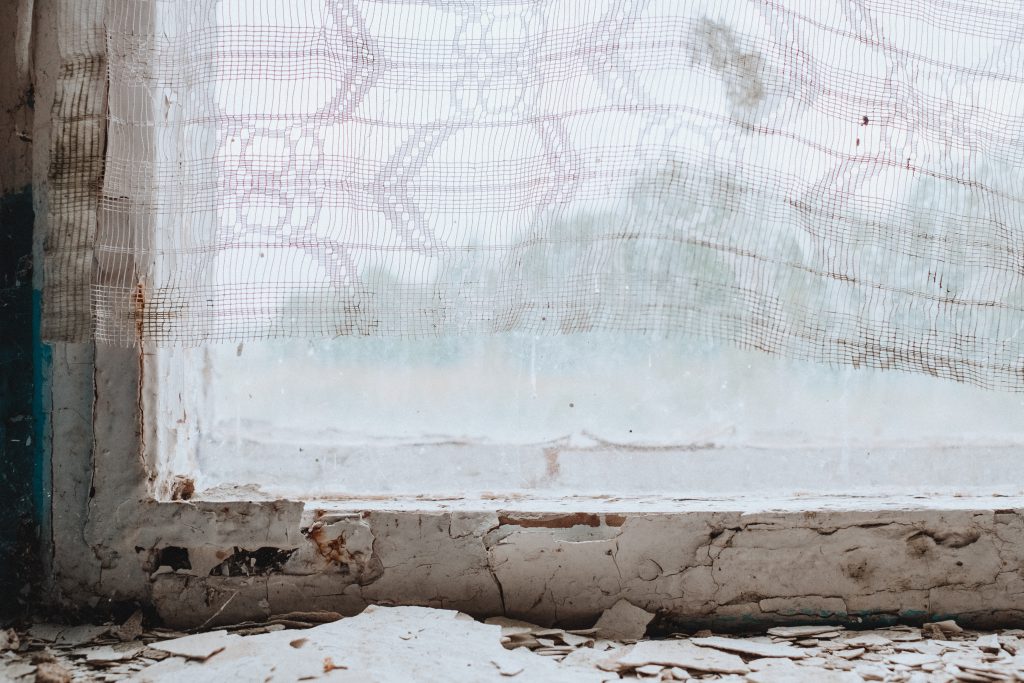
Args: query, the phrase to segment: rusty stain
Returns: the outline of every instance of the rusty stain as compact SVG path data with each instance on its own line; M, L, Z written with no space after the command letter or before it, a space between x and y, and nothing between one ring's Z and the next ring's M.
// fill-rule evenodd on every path
M193 479L189 477L179 475L174 477L171 483L171 500L187 500L191 499L195 492L195 483Z
M554 480L558 478L560 474L559 453L558 448L544 448L544 456L546 463L546 469L545 473L548 480Z
M136 340L139 346L137 357L136 418L137 427L139 435L137 457L148 474L148 479L151 483L156 480L156 473L150 466L146 456L147 451L145 421L146 410L147 404L144 393L146 374L146 359L142 349L143 329L143 314L145 307L145 290L143 282L138 282L135 288L133 299L133 305L135 313ZM188 480L189 484L176 491L176 481L172 485L171 495L173 500L187 500L195 493L194 481Z
M315 545L315 552L326 561L337 566L340 572L352 576L359 585L368 585L377 579L383 574L384 568L379 559L375 557L371 551L362 551L358 547L351 549L347 547L347 539L343 533L334 538L328 538L328 527L322 522L316 522L302 533Z
M132 301L133 319L135 324L136 336L137 341L141 343L143 337L146 296L144 283L138 282L135 287L133 294Z
M309 529L306 536L315 544L319 555L330 562L338 564L347 563L352 560L351 554L346 551L345 546L345 542L343 536L328 540L324 538L324 532L325 528L323 524L318 522L313 524Z
M335 664L330 656L323 659L323 669L324 673L328 673L334 670L346 670L348 667L344 665Z
M603 515L583 512L567 514L543 515L533 515L526 513L520 515L508 512L498 514L499 525L512 525L527 528L570 528L574 526L587 526L591 527L610 526L621 526L625 520L625 515Z

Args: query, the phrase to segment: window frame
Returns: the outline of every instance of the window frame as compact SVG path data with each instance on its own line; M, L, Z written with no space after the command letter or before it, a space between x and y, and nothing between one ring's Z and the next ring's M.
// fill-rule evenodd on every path
M685 500L662 498L435 500L385 498L324 501L234 499L194 500L182 489L175 500L164 500L175 484L160 480L148 441L152 400L144 380L154 367L146 348L58 342L46 344L53 359L43 376L48 512L42 531L48 603L66 608L94 608L128 602L150 606L168 624L180 627L207 627L302 610L330 610L352 615L369 604L417 604L461 610L477 616L504 614L546 624L587 625L621 598L660 615L664 624L741 628L768 623L887 623L954 616L973 625L994 626L1024 619L1024 497L723 499ZM56 75L62 66L58 24L75 18L74 0L36 0L36 119L34 139L37 249L49 226L51 117Z
M1023 617L1024 501L1019 498L852 498L678 500L650 498L473 501L377 499L306 502L294 500L158 500L143 435L142 374L147 363L140 348L56 344L47 388L53 405L49 433L53 472L52 525L52 598L64 606L131 601L153 607L165 622L180 627L215 626L295 611L328 610L353 615L369 604L415 604L456 609L478 616L507 615L547 624L587 625L620 598L661 615L667 623L730 629L765 623L814 623L877 624L955 616L968 624L1003 624ZM251 574L231 575L230 566L251 565Z

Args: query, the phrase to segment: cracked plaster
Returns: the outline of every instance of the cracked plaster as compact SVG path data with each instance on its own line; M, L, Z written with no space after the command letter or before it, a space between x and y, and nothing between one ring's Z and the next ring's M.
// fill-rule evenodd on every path
M335 544L327 548L310 537L310 528L324 521L307 522L303 534L275 534L281 538L301 538L288 562L276 572L250 576L209 576L209 562L148 577L154 604L167 623L183 626L198 622L225 623L314 607L353 615L368 604L413 604L461 610L479 616L503 614L545 625L586 625L621 598L657 614L665 621L740 627L757 622L837 622L919 620L953 614L968 622L987 624L1019 619L1024 611L1021 559L1024 537L1020 513L945 511L862 513L645 513L625 515L619 526L560 525L557 516L546 526L522 526L495 512L390 512L378 510L330 518L321 528Z

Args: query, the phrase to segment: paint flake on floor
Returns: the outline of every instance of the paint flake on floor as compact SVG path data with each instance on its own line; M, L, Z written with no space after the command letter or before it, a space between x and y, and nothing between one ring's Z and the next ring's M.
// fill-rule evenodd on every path
M1024 681L1024 629L982 633L965 630L953 621L856 631L837 626L782 626L744 637L701 631L643 640L653 616L632 605L620 603L610 608L591 629L564 629L539 626L512 618L496 617L480 622L456 611L417 607L369 607L355 617L343 618L335 613L297 613L279 616L260 624L249 622L212 631L188 633L145 627L138 612L118 626L36 624L26 629L0 631L0 680L18 683L59 683L133 681L140 683L286 682L312 680L338 681L513 682L600 683L623 680L675 681L712 680L733 683L861 683L871 681L910 683Z

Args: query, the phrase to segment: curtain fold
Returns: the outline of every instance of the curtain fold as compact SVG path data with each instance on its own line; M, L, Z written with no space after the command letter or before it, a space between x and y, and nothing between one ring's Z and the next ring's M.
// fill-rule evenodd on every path
M1024 389L1024 136L1024 7L1013 0L853 0L833 4L806 0L280 0L63 0L68 17L97 24L88 6L103 6L100 49L68 51L53 123L65 132L52 150L51 238L47 241L47 337L124 344L188 345L280 337L423 336L502 333L563 334L592 331L688 335L816 362L920 372L991 388ZM63 177L69 148L76 159L73 183Z

